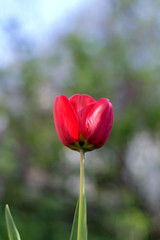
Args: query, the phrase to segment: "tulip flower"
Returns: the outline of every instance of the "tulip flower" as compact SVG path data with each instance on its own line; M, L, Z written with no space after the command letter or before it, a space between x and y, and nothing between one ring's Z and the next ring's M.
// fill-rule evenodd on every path
M84 153L99 148L104 145L108 138L110 134L112 128L113 122L113 110L112 105L107 98L102 98L97 101L90 96L84 94L80 95L76 94L68 99L64 94L56 98L54 104L54 116L55 126L59 137L62 143L69 148L80 152L80 190L79 199L75 213L71 235L70 240L87 240L87 230L86 203L84 173Z
M76 94L69 99L64 95L59 96L55 99L54 108L54 116L55 126L59 137L62 143L66 146L73 150L81 151L79 150L82 149L85 151L83 152L91 151L95 149L99 148L104 145L108 138L110 134L112 128L113 122L113 110L112 105L107 98L102 98L97 101L90 96L84 94L80 95Z

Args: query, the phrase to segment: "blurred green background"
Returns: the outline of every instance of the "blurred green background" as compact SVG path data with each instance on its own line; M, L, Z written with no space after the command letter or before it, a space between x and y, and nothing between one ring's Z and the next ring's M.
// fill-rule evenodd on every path
M63 28L58 22L57 29L61 28L60 34L55 35L54 29L50 29L49 33L44 37L39 49L35 51L36 45L34 33L30 38L22 31L21 24L16 18L7 18L3 23L7 43L12 53L12 61L0 66L0 239L7 239L6 227L4 220L4 205L8 203L19 231L23 240L56 240L69 239L74 211L79 193L79 154L64 147L57 136L53 121L52 112L54 99L59 95L64 94L69 97L76 93L83 94L89 94L97 100L102 97L108 97L114 106L114 125L108 141L101 149L86 154L86 185L89 240L160 240L160 12L160 1L138 0L130 1L126 0L94 1L86 2L76 13L72 12L64 21ZM0 55L2 59L6 57L7 52ZM54 0L52 7L54 16Z

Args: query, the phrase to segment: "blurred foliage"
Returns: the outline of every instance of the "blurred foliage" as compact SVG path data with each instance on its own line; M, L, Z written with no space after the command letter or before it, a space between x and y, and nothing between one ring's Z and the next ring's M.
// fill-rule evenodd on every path
M20 55L19 48L15 54L15 62L0 71L0 192L1 205L0 230L1 239L7 239L3 210L5 203L9 204L13 216L22 238L38 240L45 239L69 239L74 211L78 197L79 186L77 182L79 175L79 154L76 161L72 155L72 151L65 151L56 134L52 117L53 102L57 95L64 94L69 97L76 93L86 93L97 99L104 97L109 98L114 107L114 126L109 139L103 148L86 155L86 176L88 203L88 221L89 239L96 240L120 240L124 239L133 240L160 240L159 217L157 209L148 199L141 187L127 167L126 162L126 152L131 141L137 133L145 131L158 141L160 134L160 84L159 59L160 55L159 48L159 24L157 12L160 6L158 1L113 1L109 5L109 11L102 5L98 17L93 20L88 10L83 23L77 20L77 26L75 31L62 37L55 46L50 46L48 50L41 55L34 55L31 48L27 56ZM93 11L97 12L95 4ZM139 157L135 155L135 160Z

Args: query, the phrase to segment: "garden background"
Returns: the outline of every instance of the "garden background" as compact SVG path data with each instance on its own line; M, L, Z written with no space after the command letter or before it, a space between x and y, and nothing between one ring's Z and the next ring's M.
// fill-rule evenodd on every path
M74 11L65 10L69 13L52 28L37 40L37 33L29 35L24 31L22 21L15 15L7 15L0 24L0 32L5 38L8 51L4 48L1 39L0 62L0 239L7 239L7 235L4 217L4 205L8 203L19 231L23 240L55 240L69 239L74 211L79 191L79 154L64 147L57 136L53 121L52 110L55 97L64 93L68 98L75 93L88 94L97 100L102 97L108 97L114 106L114 125L109 139L103 148L86 154L86 185L89 239L96 240L160 240L160 43L160 2L148 0L112 0L106 1L88 0ZM32 1L24 2L24 8L19 7L19 14L30 17L32 9ZM55 15L54 0L50 8ZM0 18L2 21L2 14L3 8L1 8ZM46 0L44 6L49 7ZM12 8L12 6L8 4L8 8ZM39 7L37 2L34 6Z

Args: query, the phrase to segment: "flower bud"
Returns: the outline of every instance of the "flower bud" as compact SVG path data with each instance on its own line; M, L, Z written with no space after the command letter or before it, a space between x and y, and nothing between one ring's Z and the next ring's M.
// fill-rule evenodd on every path
M113 108L111 102L106 98L102 98L97 101L90 96L84 94L80 95L76 94L68 99L64 94L56 98L54 104L54 120L56 129L59 137L62 143L66 146L73 150L80 151L81 148L85 151L91 151L95 149L99 148L104 145L108 138L110 134L112 128L113 122Z

